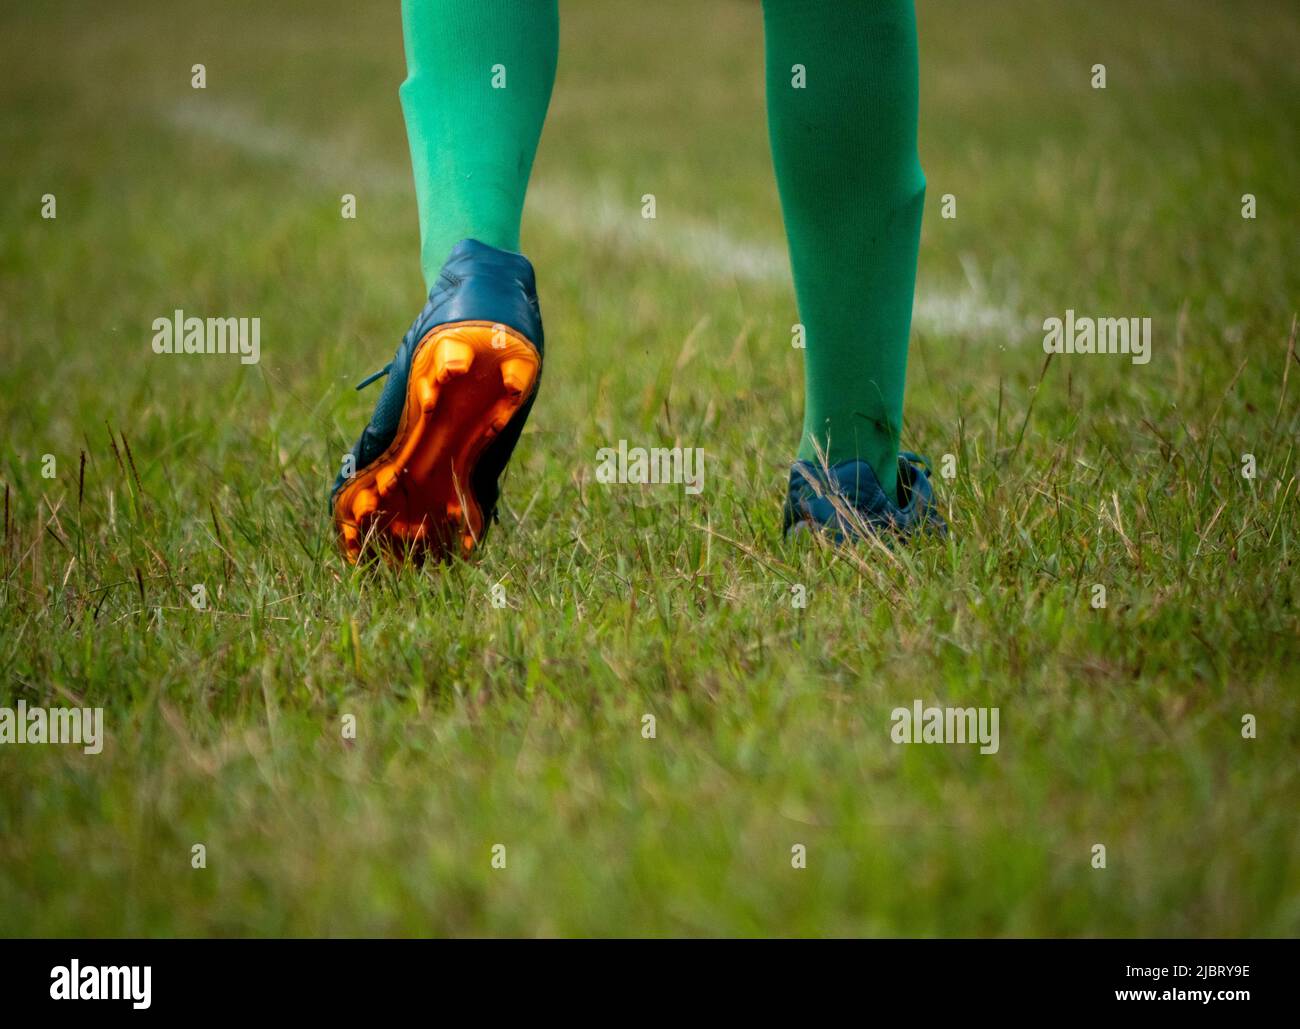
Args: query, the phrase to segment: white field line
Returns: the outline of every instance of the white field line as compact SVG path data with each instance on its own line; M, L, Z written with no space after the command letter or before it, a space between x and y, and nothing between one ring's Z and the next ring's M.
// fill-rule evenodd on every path
M682 265L717 278L785 286L790 280L788 257L783 245L738 239L722 229L694 219L657 219L652 223L640 218L639 203L619 203L611 187L588 189L534 178L528 190L526 213L539 218L558 234L614 243L666 263ZM404 192L412 189L409 173L389 165L355 159L340 147L264 121L233 105L215 105L204 98L202 105L179 104L163 111L163 119L172 127L212 139L257 156L290 164L315 178L345 183L353 190ZM961 293L928 292L915 298L914 323L920 331L937 334L993 335L1015 343L1026 328L1025 320L1008 307L989 303L975 288Z

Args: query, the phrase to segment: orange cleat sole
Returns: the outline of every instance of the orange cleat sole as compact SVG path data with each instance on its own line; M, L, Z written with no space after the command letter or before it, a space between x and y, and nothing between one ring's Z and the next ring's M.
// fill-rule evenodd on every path
M355 563L370 547L394 559L468 557L483 537L484 514L470 486L476 465L486 445L502 431L535 390L541 364L537 350L524 336L505 326L489 322L467 321L438 326L421 340L412 359L404 408L394 440L380 457L356 473L335 497L334 516L339 542L348 560Z

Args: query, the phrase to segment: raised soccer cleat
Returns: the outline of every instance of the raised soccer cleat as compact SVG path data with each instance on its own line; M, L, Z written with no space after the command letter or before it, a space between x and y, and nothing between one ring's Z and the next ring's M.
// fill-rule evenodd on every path
M370 547L397 558L468 556L483 540L499 499L499 477L511 456L534 401L540 378L544 341L533 268L525 257L467 239L455 245L422 312L403 338L391 363L359 384L358 390L387 374L387 380L373 414L336 479L330 497L339 542L348 560L354 562Z
M824 533L836 543L859 540L868 534L885 534L905 537L924 532L946 535L947 525L938 510L929 478L931 469L927 460L905 451L899 455L896 498L887 497L869 463L858 459L850 459L825 469L805 461L797 461L791 468L788 492L784 510L784 535L811 531Z

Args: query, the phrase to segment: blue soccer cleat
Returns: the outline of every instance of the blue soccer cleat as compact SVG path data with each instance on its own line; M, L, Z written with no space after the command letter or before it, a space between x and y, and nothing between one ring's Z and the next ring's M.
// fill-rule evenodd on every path
M887 497L869 463L858 459L850 459L825 469L805 461L798 461L792 466L784 512L784 535L812 531L825 533L837 543L861 539L868 534L888 534L906 537L925 532L946 535L947 525L938 510L929 478L929 462L912 453L899 454L897 496Z
M371 417L333 486L330 500L339 541L348 560L355 562L369 545L393 557L466 556L482 542L499 497L498 481L516 445L535 398L545 345L533 269L527 258L468 239L455 245L422 312L403 338L391 363L358 385L358 390L387 374L387 380Z

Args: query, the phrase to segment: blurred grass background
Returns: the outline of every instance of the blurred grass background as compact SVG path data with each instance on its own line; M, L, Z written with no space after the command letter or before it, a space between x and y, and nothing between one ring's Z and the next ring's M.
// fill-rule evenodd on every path
M7 934L620 934L1293 935L1300 926L1297 859L1296 383L1285 386L1296 311L1297 16L1291 3L921 2L922 158L929 182L904 445L957 457L958 478L938 484L954 537L894 554L785 548L778 505L800 425L801 373L763 110L761 16L756 2L563 2L561 67L524 224L548 327L547 381L506 485L507 510L476 565L353 574L332 551L324 492L374 400L350 387L385 361L422 300L415 207L397 94L403 68L397 5L178 2L7 6L0 18L0 474L7 490L0 587L0 703L104 705L109 739L101 756L58 747L0 747L0 932ZM1041 319L1065 311L1155 319L1152 363L1073 357L1042 364ZM705 495L595 484L594 451L619 439L705 448ZM174 310L262 318L262 363L155 357L150 325ZM892 745L888 712L913 701L1001 707L1002 751ZM211 611L188 607L193 583L207 585ZM808 586L808 609L790 608L790 584ZM338 217L342 193L357 195L357 220ZM1094 582L1108 586L1106 611L1088 606ZM1089 88L1092 64L1107 65L1107 90ZM343 714L358 718L356 742L339 738ZM957 196L958 218L939 218L942 194ZM659 200L654 223L639 218L645 192ZM39 217L44 193L57 195L58 219ZM1241 194L1257 196L1258 218L1241 218ZM494 843L507 845L508 868L489 867ZM192 844L207 846L207 869L190 868ZM1241 478L1241 454L1256 455L1258 478ZM202 62L208 88L190 89L190 66ZM1258 739L1241 739L1244 713L1258 717Z

